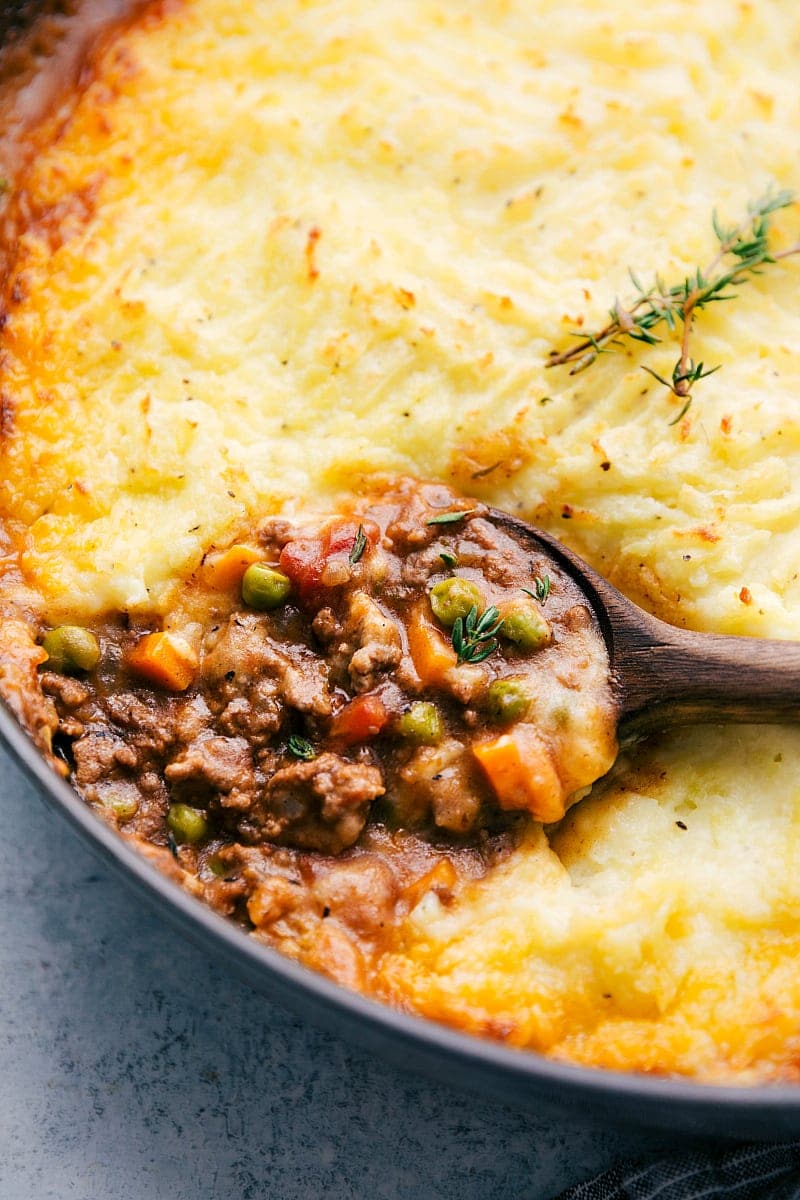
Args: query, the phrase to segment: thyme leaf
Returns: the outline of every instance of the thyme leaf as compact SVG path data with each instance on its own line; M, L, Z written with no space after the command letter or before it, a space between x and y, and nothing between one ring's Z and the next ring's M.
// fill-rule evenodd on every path
M452 634L452 644L459 662L474 664L482 662L498 649L497 636L504 622L495 606L490 606L479 617L477 605L473 605L465 618L458 617L453 625Z
M362 557L367 545L367 539L363 527L360 523L352 547L348 557L348 560L351 565L356 565Z
M704 268L698 267L681 281L669 285L657 274L653 284L647 288L632 269L629 273L636 296L626 307L617 299L609 311L610 321L601 329L592 333L575 333L576 343L563 352L551 352L547 368L571 364L570 374L574 375L592 365L600 355L619 348L626 338L652 347L662 342L661 327L665 326L670 334L680 333L680 353L669 378L644 365L644 369L678 398L686 401L678 415L669 424L676 425L689 409L693 385L720 369L719 365L707 368L703 362L696 363L690 353L690 343L696 314L712 304L735 299L738 294L734 289L762 273L764 267L791 256L800 254L800 240L779 251L772 251L769 244L770 218L775 212L793 205L796 197L792 191L768 189L759 199L749 204L747 215L738 225L724 226L716 212L712 213L711 223L718 245L716 254Z
M450 568L455 568L458 564L457 556L449 551L441 551L439 555L440 558L445 565Z
M475 509L454 512L446 512L435 516L426 521L426 526L446 525L459 521L475 512Z
M673 426L679 423L688 411L692 403L692 397L690 396L676 416L668 422L668 426Z
M551 580L548 574L542 577L538 576L534 579L534 590L526 588L522 588L523 592L535 599L540 603L544 604L549 596L551 591Z
M312 744L309 740L297 735L291 735L288 740L287 747L290 754L297 759L304 761L311 761L316 757L316 753Z

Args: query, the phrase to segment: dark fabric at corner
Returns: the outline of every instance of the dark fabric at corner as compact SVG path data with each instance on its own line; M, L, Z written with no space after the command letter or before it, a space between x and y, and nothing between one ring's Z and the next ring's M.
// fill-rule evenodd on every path
M779 1144L747 1144L715 1153L699 1152L644 1162L620 1164L601 1176L570 1188L553 1200L691 1200L800 1200L800 1141Z

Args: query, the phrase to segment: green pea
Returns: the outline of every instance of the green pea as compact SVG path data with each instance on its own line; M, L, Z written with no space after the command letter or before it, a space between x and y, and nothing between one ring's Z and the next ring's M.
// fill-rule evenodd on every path
M253 608L260 610L272 610L284 603L291 591L291 583L288 577L274 568L262 563L254 563L247 568L242 579L241 593L244 603Z
M103 799L103 805L106 809L110 810L117 819L121 822L125 822L131 820L137 813L139 806L139 801L135 797L122 794L112 795Z
M221 861L218 856L212 855L207 861L207 866L215 877L223 878L231 872L232 868L227 864Z
M426 745L434 745L441 741L444 734L444 728L441 716L436 706L430 702L421 701L413 704L399 719L396 727L399 734L410 741Z
M505 615L501 632L502 637L510 641L523 650L537 650L550 642L551 632L548 622L534 607L523 609L518 609Z
M178 803L171 805L166 819L168 827L178 841L195 844L209 835L209 825L206 815L200 810L185 804Z
M521 680L512 678L497 679L489 686L486 703L489 715L492 720L499 723L506 724L516 721L525 715L530 705L531 699L529 691Z
M469 580L458 577L450 577L435 584L430 592L430 602L433 613L439 622L446 627L452 627L458 618L465 618L473 607L483 608L483 596L477 585Z
M97 639L89 630L79 626L63 625L48 631L41 644L48 655L46 668L62 674L71 674L77 671L90 671L96 667L100 659L100 649Z

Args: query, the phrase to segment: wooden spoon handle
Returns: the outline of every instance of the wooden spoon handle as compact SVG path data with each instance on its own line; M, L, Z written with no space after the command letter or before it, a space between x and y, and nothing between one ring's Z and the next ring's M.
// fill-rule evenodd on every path
M618 650L614 657L614 672L620 695L620 738L671 725L704 722L735 722L768 723L800 720L800 643L764 640L678 630L654 618L647 618L617 641Z
M555 539L537 530L534 537L581 584L600 624L607 643L619 707L619 732L622 740L668 726L704 722L774 723L800 721L800 642L767 640L681 630L645 613Z

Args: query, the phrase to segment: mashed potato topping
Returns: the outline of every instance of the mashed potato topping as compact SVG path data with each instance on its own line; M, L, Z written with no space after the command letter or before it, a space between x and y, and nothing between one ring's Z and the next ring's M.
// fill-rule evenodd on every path
M436 3L431 0L189 1L148 10L102 48L84 88L34 132L36 154L4 204L20 233L3 301L0 508L47 620L85 620L114 610L169 615L176 591L208 551L272 511L318 512L380 471L440 480L554 531L634 599L679 625L730 633L800 638L800 320L797 260L782 262L697 320L694 355L723 369L698 385L692 409L672 426L682 404L640 368L671 372L673 344L603 357L583 375L545 367L549 350L566 346L571 329L601 326L615 295L630 296L628 271L677 279L714 255L713 209L733 223L768 185L798 187L800 9L790 0L731 4L716 0ZM800 746L796 730L687 730L641 748L556 829L533 826L521 850L443 905L431 891L408 917L382 967L377 990L396 1002L476 1031L580 1061L717 1078L794 1077L800 1014L798 969ZM797 237L798 208L775 216L775 237Z

